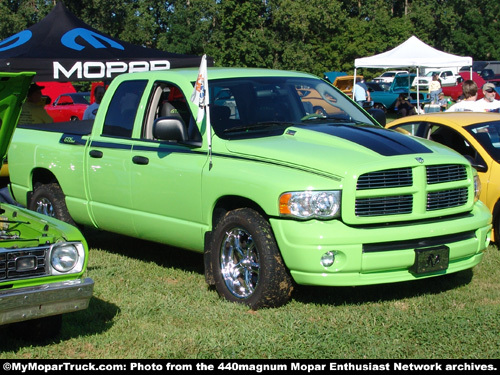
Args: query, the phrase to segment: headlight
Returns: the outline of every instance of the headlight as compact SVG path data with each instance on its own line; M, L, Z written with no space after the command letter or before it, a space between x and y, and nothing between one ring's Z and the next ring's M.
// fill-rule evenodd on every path
M301 191L297 192L288 192L281 195L279 201L279 206L280 216L293 217L300 219L310 219L314 218L321 219L330 219L340 216L340 209L341 195L340 191Z
M82 243L67 243L63 242L61 243L57 243L52 246L50 254L50 263L52 267L52 275L71 273L77 273L82 271L84 262L85 255Z
M475 201L479 200L479 198L481 191L481 183L476 169L474 168L472 168L474 181L474 199Z

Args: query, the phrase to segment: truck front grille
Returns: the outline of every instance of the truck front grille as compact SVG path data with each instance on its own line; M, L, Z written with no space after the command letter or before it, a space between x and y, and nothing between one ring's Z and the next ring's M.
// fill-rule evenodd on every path
M463 180L467 178L467 173L463 165L439 165L435 166L426 166L427 178L427 184L433 184L445 182L456 181Z
M47 263L49 246L45 247L30 248L18 249L4 249L0 248L0 280L10 280L47 275L48 273Z
M370 172L359 176L356 185L357 196L354 203L355 217L370 217L394 215L410 215L417 212L423 214L430 211L434 212L450 208L463 206L468 203L470 182L467 177L467 171L465 165L431 165Z
M446 208L460 206L467 203L468 196L468 192L466 188L462 188L460 189L448 190L429 193L427 197L427 211L444 209Z
M357 184L357 190L374 189L392 187L411 186L413 183L412 176L412 172L411 168L401 168L403 169L398 169L379 171L374 172L363 175L359 177Z

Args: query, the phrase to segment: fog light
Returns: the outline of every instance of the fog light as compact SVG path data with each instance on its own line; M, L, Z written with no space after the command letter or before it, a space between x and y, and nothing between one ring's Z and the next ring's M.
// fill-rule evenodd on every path
M332 266L335 260L335 255L333 251L330 251L326 253L321 257L321 265L325 267L329 267Z

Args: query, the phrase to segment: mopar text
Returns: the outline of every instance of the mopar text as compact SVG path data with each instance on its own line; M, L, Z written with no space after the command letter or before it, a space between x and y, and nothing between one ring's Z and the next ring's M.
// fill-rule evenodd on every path
M53 64L53 75L54 79L67 78L67 79L74 78L83 79L81 78L98 79L110 78L114 75L118 74L169 69L170 69L170 62L167 60L158 60L154 61L134 61L127 63L118 61L108 62L94 61L82 62L80 61L76 63L67 70L60 62L54 61Z

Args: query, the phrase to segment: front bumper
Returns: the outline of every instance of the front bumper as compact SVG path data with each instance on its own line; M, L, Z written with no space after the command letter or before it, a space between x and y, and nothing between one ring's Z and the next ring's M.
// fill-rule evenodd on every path
M88 277L84 279L79 279L16 289L0 291L0 325L41 318L49 316L82 310L87 308L93 293L94 281Z
M291 220L271 219L271 224L284 261L295 281L303 285L346 286L367 285L406 281L456 272L474 267L480 262L489 243L491 231L491 213L482 203L478 202L470 214L459 217L416 222L407 225L394 223L385 225L352 227L337 220L323 221L314 220L302 222ZM416 261L416 250L439 245L447 246L449 250L449 263L446 269L424 274L416 274L412 271ZM329 267L324 267L321 263L321 256L331 251L335 256L335 262Z

